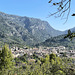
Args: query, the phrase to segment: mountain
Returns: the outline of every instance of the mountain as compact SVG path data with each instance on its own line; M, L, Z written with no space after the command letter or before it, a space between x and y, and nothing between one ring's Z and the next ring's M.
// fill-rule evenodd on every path
M52 28L48 22L40 20L40 19L35 18L31 18L24 16L25 17L20 16L5 14L7 13L0 12L0 41L1 43L4 42L11 44L22 44L31 45L42 42L51 37L57 36L63 34L65 33L60 31L59 31Z
M52 37L50 38L41 43L34 45L37 46L43 46L50 47L63 46L67 47L69 49L75 49L75 38L72 39L72 40L68 38L64 39L64 36L66 35L58 35L60 36Z

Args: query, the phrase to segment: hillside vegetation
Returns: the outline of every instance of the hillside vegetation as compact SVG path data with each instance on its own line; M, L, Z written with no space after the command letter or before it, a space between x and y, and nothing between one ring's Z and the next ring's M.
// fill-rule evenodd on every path
M24 17L13 15L6 14L2 12L0 12L0 42L3 41L1 42L7 43L12 45L13 44L19 44L30 45L28 46L33 45L44 41L50 37L53 37L59 35L64 34L64 32L59 31L52 28L48 22L40 20L40 19L35 18L31 18L24 16Z
M49 55L45 55L44 57L39 57L34 54L32 56L28 56L26 53L25 55L14 59L15 58L12 58L11 54L12 56L12 54L8 47L8 46L5 45L2 50L1 52L0 50L0 75L75 75L75 66L73 62L74 61L75 61L74 59L63 57L59 57L55 55L57 54L53 54L53 53Z
M64 37L67 35L59 35L61 36L52 37L48 39L44 42L37 44L35 45L38 46L42 46L51 47L64 46L70 49L75 49L75 38L72 39L72 40L68 38L64 39Z

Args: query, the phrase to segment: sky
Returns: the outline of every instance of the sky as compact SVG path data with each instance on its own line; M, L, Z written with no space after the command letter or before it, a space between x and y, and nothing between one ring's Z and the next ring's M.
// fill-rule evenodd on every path
M40 19L46 21L50 24L50 27L51 25L54 29L63 31L71 28L75 27L75 16L71 16L74 12L75 14L75 7L74 9L75 5L75 0L72 0L71 4L71 8L69 17L67 22L64 24L65 20L63 19L62 21L61 18L55 18L54 16L50 17L47 17L50 15L48 14L55 11L55 8L52 7L51 4L48 3L49 0L1 0L0 3L0 11L5 13L14 15L23 16L31 17Z

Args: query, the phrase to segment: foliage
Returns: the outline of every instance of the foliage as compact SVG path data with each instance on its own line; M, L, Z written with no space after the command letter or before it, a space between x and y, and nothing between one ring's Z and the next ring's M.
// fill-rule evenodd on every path
M11 51L8 46L8 45L5 44L3 48L2 49L1 53L0 54L0 70L6 70L7 69L8 70L12 68L13 68L14 62L13 61L13 57Z
M72 42L69 38L65 38L65 39L63 38L67 35L61 35L59 36L53 37L46 40L44 40L46 41L35 45L38 46L42 46L51 47L64 46L69 49L75 49L74 45L75 47L75 38L72 39Z
M55 75L66 75L63 71L59 70L55 72Z
M74 75L75 73L75 66L74 68L75 65L72 63L74 60L70 58L65 58L67 57L63 58L65 57L61 58L56 56L56 54L53 54L53 53L49 55L45 55L45 56L40 58L36 56L35 52L33 56L29 56L26 54L23 56L16 58L15 57L15 61L17 65L15 65L14 69L12 69L13 63L12 54L7 45L5 45L0 53L0 57L1 55L0 60L1 58L0 64L0 68L3 70L0 70L0 75ZM35 59L35 61L34 62L27 60L30 59Z
M44 57L40 58L40 61L38 58L37 62L34 62L30 64L28 62L25 66L21 67L15 69L13 74L22 75L74 75L75 73L75 69L72 68L75 66L72 62L72 59L68 58L64 57L66 58L55 57L57 56L54 54L49 54L51 55L47 55ZM35 60L37 59L35 58L34 58Z
M72 40L75 36L75 35L74 31L72 34L71 30L68 30L68 34L63 38L67 38L71 39L71 42Z
M53 60L51 59L55 60L56 58L56 54L52 54L54 53L50 54L50 60Z

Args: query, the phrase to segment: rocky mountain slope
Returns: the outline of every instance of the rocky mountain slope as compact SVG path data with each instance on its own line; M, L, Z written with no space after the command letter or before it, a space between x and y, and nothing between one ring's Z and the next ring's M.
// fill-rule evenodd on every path
M18 43L23 44L30 45L42 42L51 37L57 36L63 34L65 33L54 29L50 26L48 22L40 20L40 19L25 17L27 16L24 17L13 15L6 14L2 12L0 12L0 40L7 43L7 42L11 44L15 43L20 44Z

